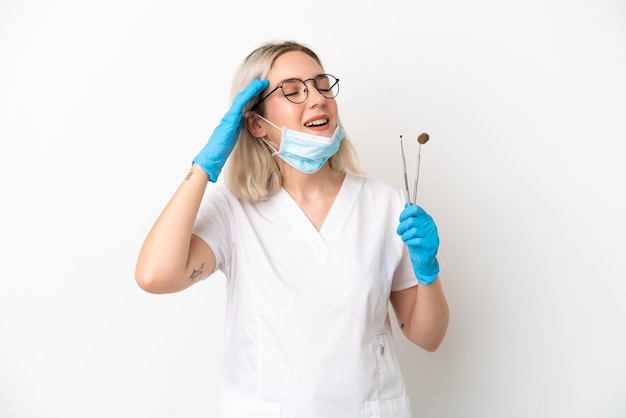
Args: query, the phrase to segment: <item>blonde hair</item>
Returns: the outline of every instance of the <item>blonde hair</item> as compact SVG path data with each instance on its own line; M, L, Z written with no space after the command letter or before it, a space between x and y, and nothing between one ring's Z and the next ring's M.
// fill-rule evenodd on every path
M244 125L241 130L236 144L225 168L226 173L225 180L228 187L235 196L242 199L255 202L267 200L281 189L282 179L280 171L272 156L272 152L263 142L253 136ZM265 79L276 59L286 52L295 51L304 52L313 58L323 68L321 61L315 52L306 45L292 41L267 42L251 52L244 60L237 71L233 80L231 95L232 99L254 79ZM335 171L344 173L349 172L360 173L356 150L344 131L344 136L339 149L329 160L330 167ZM243 109L244 113L254 108L260 101L260 96L249 102ZM259 114L263 113L263 102L256 107Z

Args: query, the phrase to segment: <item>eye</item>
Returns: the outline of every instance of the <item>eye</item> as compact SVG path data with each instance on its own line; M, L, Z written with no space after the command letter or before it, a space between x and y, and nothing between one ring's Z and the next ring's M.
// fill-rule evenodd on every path
M318 76L315 80L316 88L320 91L329 92L332 88L332 86L329 77L325 75L321 75L323 76Z
M321 74L316 77L314 81L315 85L317 89L324 97L328 98L332 98L336 97L339 91L339 80L333 76L329 74Z
M297 96L303 93L305 89L304 84L299 80L286 80L282 85L283 94L287 97L293 96Z

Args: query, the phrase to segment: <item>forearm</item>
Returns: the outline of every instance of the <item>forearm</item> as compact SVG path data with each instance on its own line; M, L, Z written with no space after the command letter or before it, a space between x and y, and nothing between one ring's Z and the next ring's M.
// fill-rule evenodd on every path
M414 343L428 351L435 351L444 339L447 329L449 321L449 310L446 298L444 294L440 279L438 277L434 282L427 286L419 284L416 288L416 296L410 314L410 319L407 325L403 330L406 336Z
M194 165L180 185L156 221L149 233L140 251L136 269L136 279L138 283L144 290L154 293L168 293L181 290L191 284L188 273L188 265L191 237L195 220L207 185L207 174L199 167Z

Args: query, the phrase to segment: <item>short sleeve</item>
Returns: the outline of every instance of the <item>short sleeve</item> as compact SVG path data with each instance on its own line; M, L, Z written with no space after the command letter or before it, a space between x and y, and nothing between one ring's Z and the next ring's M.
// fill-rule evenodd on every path
M397 291L404 290L411 287L416 286L418 282L413 269L406 244L402 241L401 237L394 232L394 245L399 245L401 254L399 261L393 276L391 291ZM405 202L402 190L395 188L392 195L393 203L394 229L399 225L399 216L405 206Z
M223 183L209 183L205 192L193 229L193 234L199 237L211 248L215 255L216 259L216 270L223 271L228 268L229 255L232 247L231 234L233 218L232 213L232 201L234 198Z
M415 276L406 245L402 244L402 255L397 268L394 274L391 291L397 291L404 290L411 287L416 286L418 282ZM400 237L397 238L401 241Z

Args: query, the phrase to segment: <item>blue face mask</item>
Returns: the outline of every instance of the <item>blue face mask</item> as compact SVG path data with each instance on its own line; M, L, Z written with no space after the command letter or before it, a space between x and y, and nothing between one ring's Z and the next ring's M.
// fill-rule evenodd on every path
M285 127L281 129L271 122L259 115L256 115L274 127L282 131L281 142L279 150L278 150L263 138L263 141L274 151L273 155L279 157L292 166L302 172L308 174L316 173L327 162L329 158L337 152L344 134L339 124L333 134L330 138L292 130Z

